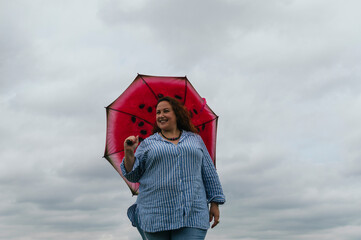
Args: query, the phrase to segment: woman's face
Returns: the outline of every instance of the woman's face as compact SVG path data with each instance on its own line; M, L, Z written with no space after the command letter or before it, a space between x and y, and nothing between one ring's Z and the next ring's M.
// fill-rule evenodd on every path
M165 101L161 101L157 106L156 111L156 121L157 125L161 130L168 131L173 130L177 128L176 116L169 102Z

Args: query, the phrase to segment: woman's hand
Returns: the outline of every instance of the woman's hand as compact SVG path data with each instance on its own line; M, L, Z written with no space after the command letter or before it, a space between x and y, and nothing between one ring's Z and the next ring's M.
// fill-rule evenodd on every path
M139 136L130 136L124 140L124 152L125 156L124 165L127 172L129 172L132 170L134 163L135 159L134 158L134 152L139 143Z
M212 228L214 228L220 221L219 222L220 215L219 206L218 208L218 203L211 202L211 204L209 212L209 222L211 222L214 218L214 221L211 227Z
M124 151L127 152L125 151L130 151L134 152L139 143L139 136L129 136L129 137L125 139L124 144Z

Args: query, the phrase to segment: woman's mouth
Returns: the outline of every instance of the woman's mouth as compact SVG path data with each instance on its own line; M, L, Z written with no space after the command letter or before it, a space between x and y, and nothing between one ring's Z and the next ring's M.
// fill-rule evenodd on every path
M169 120L167 119L161 118L163 119L158 119L158 122L161 123L165 123Z

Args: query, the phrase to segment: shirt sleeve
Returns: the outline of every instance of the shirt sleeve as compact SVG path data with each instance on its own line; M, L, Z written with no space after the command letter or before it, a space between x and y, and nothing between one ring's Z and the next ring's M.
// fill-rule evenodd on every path
M122 162L120 165L121 170L124 177L129 181L135 183L139 181L143 174L145 169L144 170L144 165L146 157L147 153L146 155L144 140L143 142L141 142L136 151L134 157L135 157L135 161L132 170L129 172L127 172L124 165L124 157Z
M221 204L225 203L225 198L219 178L214 165L207 149L203 141L199 135L199 139L203 154L202 161L202 177L206 192L207 200L208 203L213 202L217 202L215 203Z

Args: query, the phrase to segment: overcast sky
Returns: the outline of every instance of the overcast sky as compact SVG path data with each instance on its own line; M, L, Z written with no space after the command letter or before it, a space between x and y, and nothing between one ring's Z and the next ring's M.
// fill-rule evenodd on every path
M361 2L356 0L195 0L191 1L141 0L53 0L0 0L0 195L0 239L15 240L134 240L140 237L126 217L126 210L135 200L119 175L103 157L106 125L105 107L118 97L139 73L149 75L186 76L219 117L217 149L217 169L228 201L221 209L221 223L214 229L208 231L207 239L276 240L355 240L361 237L361 41Z

